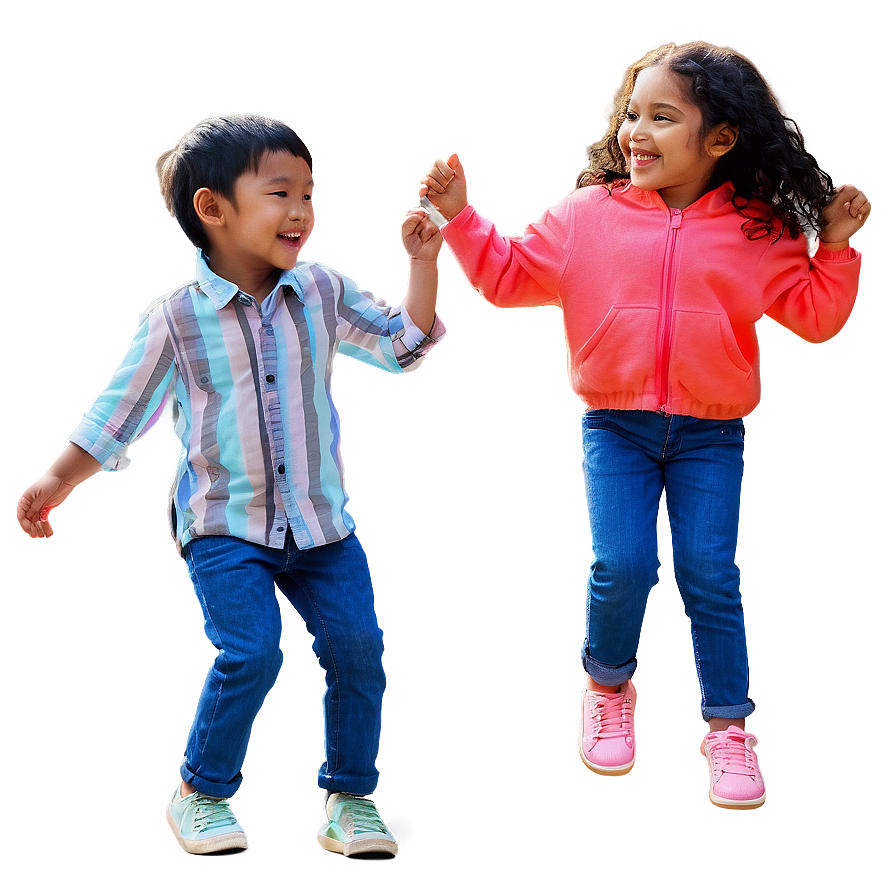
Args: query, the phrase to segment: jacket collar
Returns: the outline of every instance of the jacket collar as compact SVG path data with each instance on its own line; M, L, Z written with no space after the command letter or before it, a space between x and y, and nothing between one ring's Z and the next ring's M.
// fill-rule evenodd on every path
M695 211L711 214L729 205L734 192L733 184L729 181L706 193L689 206L681 211L686 214ZM658 192L654 191L645 191L628 182L624 187L617 187L612 190L613 195L623 196L634 204L647 208L658 208L668 212L668 207Z

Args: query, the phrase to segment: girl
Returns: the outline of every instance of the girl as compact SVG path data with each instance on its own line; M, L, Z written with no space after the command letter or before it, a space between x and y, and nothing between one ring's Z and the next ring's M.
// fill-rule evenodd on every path
M636 652L648 594L658 579L656 518L663 489L670 518L676 579L689 617L707 734L700 747L709 764L711 802L723 807L754 808L765 802L765 788L745 720L755 707L748 695L748 665L736 554L745 417L759 401L758 347L754 323L765 313L810 342L834 337L851 313L858 287L859 256L847 243L871 213L869 200L852 185L837 189L806 150L798 127L783 115L769 87L753 65L740 54L700 42L659 47L631 66L620 89L608 134L589 149L590 162L573 192L517 238L505 239L467 203L464 170L456 156L433 164L420 190L448 220L441 231L474 287L497 306L559 305L563 310L572 387L589 408L583 419L584 466L593 548L583 663L587 673L580 720L580 756L597 774L622 775L633 767ZM817 233L821 245L810 259L803 231Z

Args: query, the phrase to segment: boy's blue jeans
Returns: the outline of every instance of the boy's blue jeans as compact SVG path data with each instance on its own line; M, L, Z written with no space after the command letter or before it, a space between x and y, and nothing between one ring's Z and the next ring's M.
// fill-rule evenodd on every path
M181 770L183 779L201 792L214 797L231 797L238 789L252 724L281 667L282 655L280 648L281 620L275 585L299 612L314 639L313 647L325 674L324 714L326 759L318 773L321 788L363 795L374 791L378 777L375 761L378 748L385 677L382 665L383 642L374 611L373 593L366 556L355 535L335 543L300 551L290 534L284 549L274 549L226 536L201 537L187 544L183 553L205 617L205 632L219 652L204 684Z
M636 667L636 655L649 591L658 581L657 517L661 495L665 488L671 530L675 576L691 626L694 653L702 697L703 718L744 718L755 708L748 696L748 662L738 569L735 562L743 462L744 433L743 420L712 420L642 411L592 410L583 417L584 468L594 554L589 585L587 634L583 650L584 668L597 683L612 686L631 679Z

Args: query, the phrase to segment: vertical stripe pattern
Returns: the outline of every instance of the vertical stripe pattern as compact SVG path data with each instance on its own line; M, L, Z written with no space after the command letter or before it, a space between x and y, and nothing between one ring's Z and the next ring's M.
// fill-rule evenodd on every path
M347 510L339 448L339 421L329 390L333 357L338 351L388 371L412 370L445 332L438 318L430 335L408 349L402 308L385 305L344 277L322 265L303 263L283 273L275 290L260 303L213 273L199 252L196 279L155 302L144 315L126 358L70 438L111 471L128 465L127 446L153 424L173 388L176 403L177 431L183 447L171 493L173 534L179 548L197 536L225 534L273 547L282 547L289 527L301 548L339 541L355 529Z

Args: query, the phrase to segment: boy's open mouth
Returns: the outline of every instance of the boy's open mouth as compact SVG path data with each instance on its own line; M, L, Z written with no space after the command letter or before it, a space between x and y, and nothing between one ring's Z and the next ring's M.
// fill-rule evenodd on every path
M304 233L303 232L295 231L297 232L279 233L277 238L285 242L292 248L296 248L300 246Z

